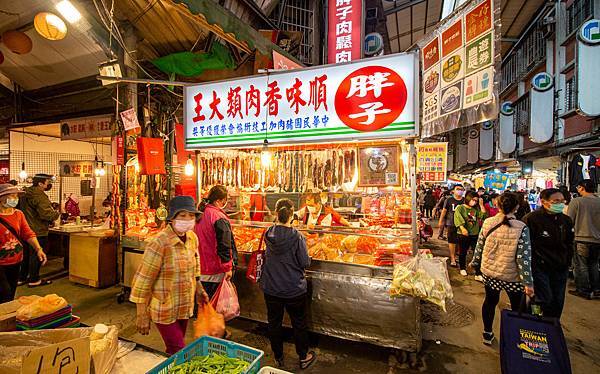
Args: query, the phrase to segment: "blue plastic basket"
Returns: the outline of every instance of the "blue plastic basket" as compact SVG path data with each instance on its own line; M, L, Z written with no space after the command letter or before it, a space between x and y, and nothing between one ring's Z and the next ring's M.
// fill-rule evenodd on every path
M172 367L184 363L197 356L204 356L213 353L243 360L251 364L244 373L251 374L257 374L261 367L261 360L264 355L263 351L233 342L208 336L202 336L183 349L152 369L146 374L167 374Z

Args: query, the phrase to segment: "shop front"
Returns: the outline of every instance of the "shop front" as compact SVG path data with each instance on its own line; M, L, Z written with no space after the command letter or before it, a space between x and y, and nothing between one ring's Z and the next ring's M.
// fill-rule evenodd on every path
M421 347L420 300L411 297L389 298L394 256L411 256L416 252L415 163L416 159L415 138L418 134L418 55L401 54L352 63L286 72L275 72L239 80L188 86L184 90L186 149L196 151L196 184L201 198L213 185L226 185L230 198L226 211L233 219L234 233L239 253L239 263L234 278L238 291L242 317L263 322L267 320L264 298L259 286L246 278L246 268L253 251L258 250L263 232L273 223L275 202L283 197L292 200L297 211L296 228L305 235L312 262L307 274L310 295L309 326L312 331L332 336L415 352Z

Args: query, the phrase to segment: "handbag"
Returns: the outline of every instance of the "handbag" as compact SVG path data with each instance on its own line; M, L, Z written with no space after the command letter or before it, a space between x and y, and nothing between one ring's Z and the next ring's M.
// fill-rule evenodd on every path
M246 278L255 283L259 281L262 274L262 269L266 255L266 251L262 249L263 247L264 240L267 230L265 229L262 233L259 245L258 250L253 252L252 253L249 260L246 273Z
M503 374L521 373L536 374L572 374L568 349L561 325L557 318L535 316L523 313L525 306L525 294L518 312L504 309L501 314L500 356L501 362L501 370Z

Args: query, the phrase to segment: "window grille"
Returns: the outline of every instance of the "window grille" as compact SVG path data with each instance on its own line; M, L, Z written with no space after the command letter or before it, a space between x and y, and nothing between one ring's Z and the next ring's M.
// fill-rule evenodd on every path
M529 93L527 93L514 102L513 106L515 111L513 119L513 123L514 129L515 134L525 136L529 134L530 126L530 102Z
M566 10L567 14L567 28L566 32L567 36L580 27L593 13L593 0L575 0L568 6Z

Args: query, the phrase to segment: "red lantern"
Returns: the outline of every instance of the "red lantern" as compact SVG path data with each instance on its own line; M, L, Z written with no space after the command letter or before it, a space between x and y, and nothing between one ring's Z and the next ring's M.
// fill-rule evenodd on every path
M2 41L6 46L10 50L14 53L19 54L25 54L29 53L32 49L32 42L30 38L24 33L16 30L10 30L12 31L7 31L2 34Z

